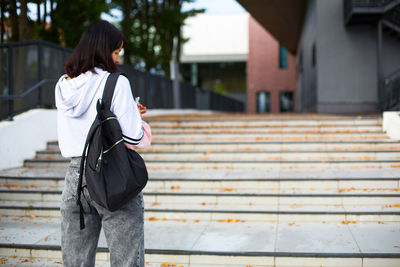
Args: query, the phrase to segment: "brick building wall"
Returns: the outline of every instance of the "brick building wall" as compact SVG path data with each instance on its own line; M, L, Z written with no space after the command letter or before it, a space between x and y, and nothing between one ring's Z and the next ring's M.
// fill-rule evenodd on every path
M293 92L294 109L296 110L296 58L289 51L287 59L288 67L285 69L280 69L279 64L279 42L261 26L254 18L250 17L249 20L249 50L247 66L247 101L248 113L257 113L257 92L265 91L270 93L270 112L275 113L280 112L279 93L285 91Z

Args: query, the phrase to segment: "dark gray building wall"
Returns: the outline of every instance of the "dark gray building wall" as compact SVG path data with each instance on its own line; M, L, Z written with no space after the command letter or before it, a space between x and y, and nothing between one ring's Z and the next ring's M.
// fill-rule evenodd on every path
M302 35L299 46L298 53L304 52L304 69L298 88L302 98L307 97L304 93L311 90L315 85L317 92L316 111L323 113L354 113L378 111L377 53L377 25L345 26L343 16L343 0L310 0ZM400 42L385 33L383 33L383 69L385 76L400 68ZM311 50L310 44L316 40L316 66L315 70L307 66L306 62L312 59L308 56ZM313 106L309 104L301 107L301 111L308 111ZM316 78L311 79L315 74Z
M318 32L317 42L318 44L317 59L318 65L318 112L340 112L347 113L376 111L378 102L377 85L377 60L376 35L377 37L376 27L366 25L347 27L344 24L343 11L343 0L321 0L317 2Z
M316 45L317 31L317 25L316 0L308 0L307 10L301 37L299 44L297 55L298 74L297 78L297 106L300 111L316 111L317 103L317 69L312 66L312 48L315 43Z

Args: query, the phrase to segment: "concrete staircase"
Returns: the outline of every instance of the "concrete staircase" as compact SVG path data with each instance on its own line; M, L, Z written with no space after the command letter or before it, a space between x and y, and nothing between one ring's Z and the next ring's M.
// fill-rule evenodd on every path
M370 266L400 266L400 143L387 137L381 130L381 118L374 116L342 116L303 114L299 115L242 115L215 114L203 115L162 116L147 118L152 127L153 141L152 147L140 152L146 161L151 178L144 191L145 209L145 241L147 266ZM0 251L1 263L10 266L60 266L61 262L59 226L60 222L59 203L65 173L69 160L62 158L56 142L49 142L46 150L38 151L35 158L26 160L23 167L0 171ZM103 234L99 243L97 266L108 266L108 252Z

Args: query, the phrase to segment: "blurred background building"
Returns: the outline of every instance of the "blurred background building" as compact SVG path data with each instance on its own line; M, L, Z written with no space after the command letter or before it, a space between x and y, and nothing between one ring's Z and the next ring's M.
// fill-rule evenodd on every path
M304 111L324 113L345 113L374 112L386 109L394 109L399 107L400 93L400 1L396 0L296 0L271 0L267 1L247 0L237 0L245 9L288 50L297 56L297 87L295 95L298 111Z
M188 42L183 45L181 56L181 70L184 79L195 85L236 99L246 103L247 111L252 113L282 112L295 110L296 68L295 57L272 36L253 18L247 13L240 14L201 14L187 20L186 24L183 28L184 37L190 38Z

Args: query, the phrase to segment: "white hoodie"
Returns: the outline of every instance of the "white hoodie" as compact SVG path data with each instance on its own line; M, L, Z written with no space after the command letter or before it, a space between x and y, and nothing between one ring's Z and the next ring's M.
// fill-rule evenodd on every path
M97 113L96 108L97 100L102 97L107 78L110 73L99 68L95 68L95 73L88 71L72 79L67 80L67 75L62 75L55 87L56 106L58 111L58 139L61 152L64 157L76 157L82 155L83 150L87 135ZM135 145L139 143L143 136L143 131L141 117L131 91L130 83L126 77L121 75L117 81L110 109L116 115L121 127L124 141L130 144Z

